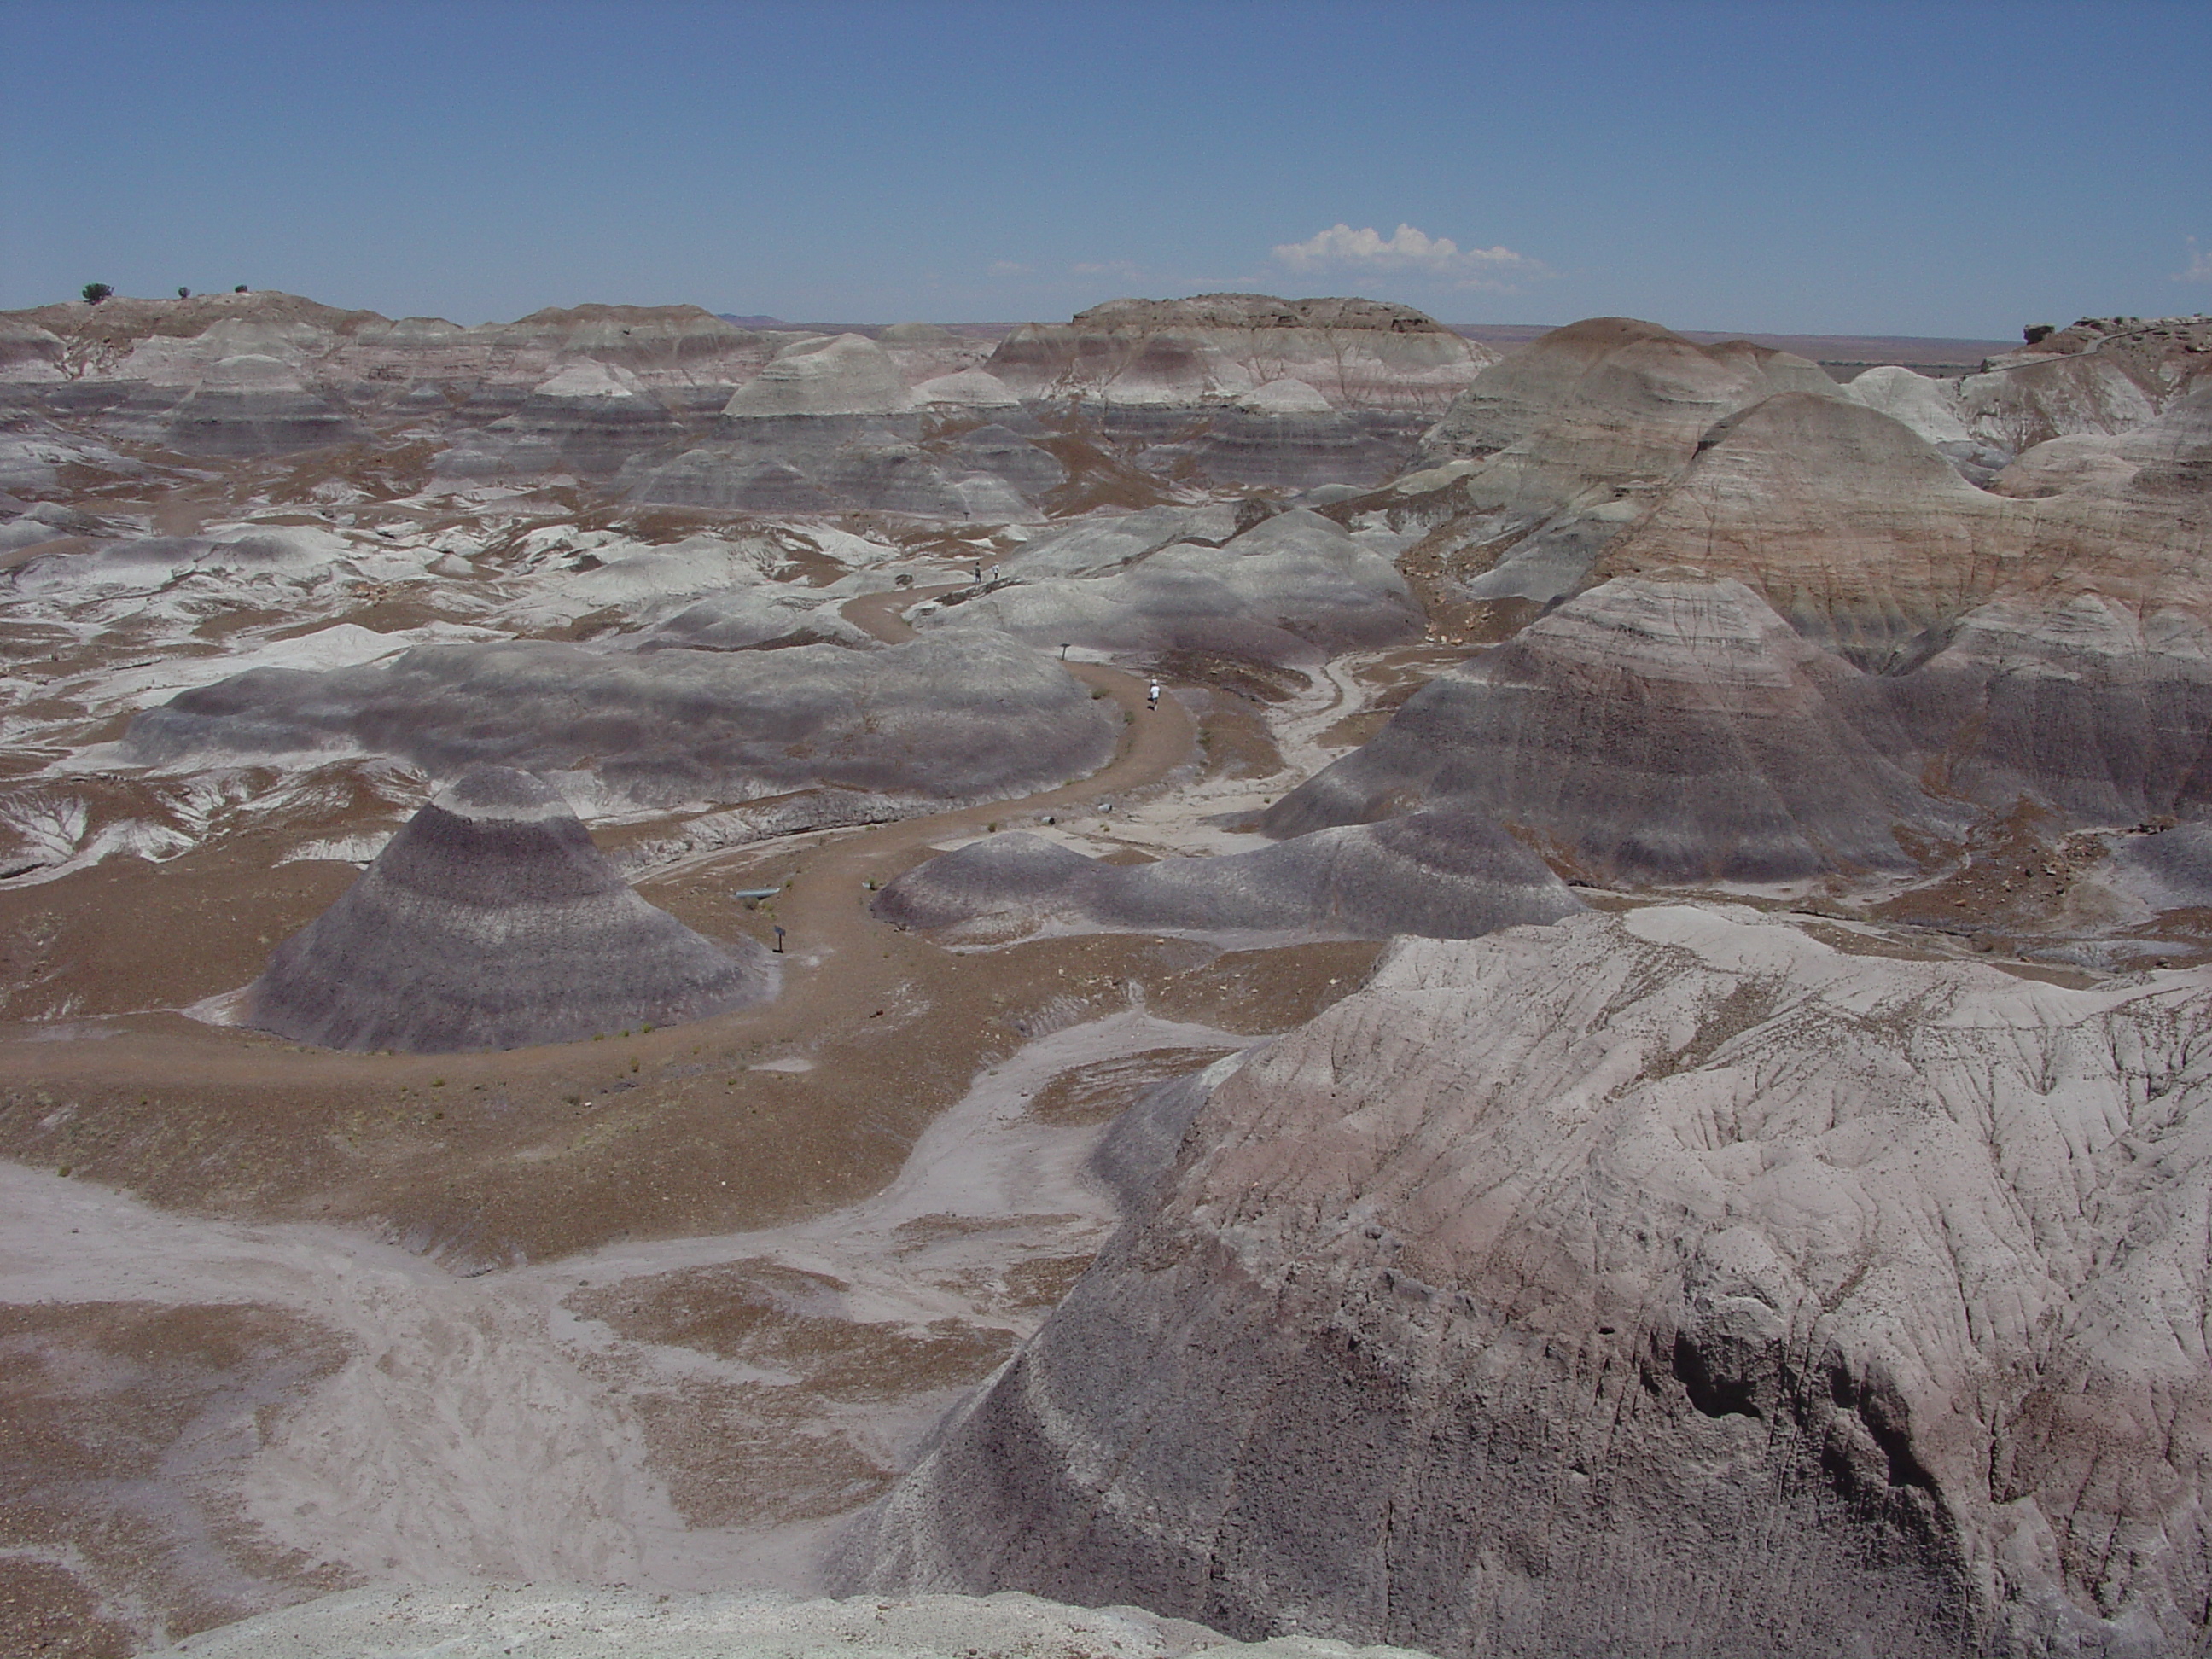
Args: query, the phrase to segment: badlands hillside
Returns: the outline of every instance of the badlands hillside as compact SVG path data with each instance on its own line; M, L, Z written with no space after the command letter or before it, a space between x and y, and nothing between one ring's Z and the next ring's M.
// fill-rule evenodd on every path
M246 294L49 305L0 325L0 1653L1118 1653L1152 1659L1246 1643L1290 1659L1381 1646L1442 1655L2187 1655L2212 1638L2212 318L2084 319L1947 378L1595 318L1497 350L1395 304L1232 295L1109 303L1049 325L756 331L690 307L584 306L475 329Z

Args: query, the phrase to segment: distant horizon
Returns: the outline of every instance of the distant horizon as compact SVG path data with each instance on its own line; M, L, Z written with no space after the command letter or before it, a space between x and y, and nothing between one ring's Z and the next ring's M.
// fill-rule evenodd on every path
M690 305L734 325L758 329L830 330L842 328L883 329L906 324L922 324L949 328L1012 329L1027 325L1065 323L1068 317L1027 316L969 318L892 316L872 318L787 318L769 313L715 311L696 301L678 300L648 301L586 300L545 306L465 326L489 326L512 323L545 309L568 309L589 304L635 305L641 308ZM1691 329L1676 327L1660 317L1638 319L1668 328L1686 337L1711 343L1733 337L1988 347L2008 347L2023 343L2019 330L2008 336L1933 335L1813 330ZM1571 318L1549 322L1457 320L1425 313L1447 330L1476 338L1483 335L1536 337L1590 318ZM181 296L172 294L132 295L118 291L111 297L138 303L173 301ZM24 313L82 300L79 295L6 308ZM276 289L249 289L253 294L277 293L317 304L330 304L312 295ZM456 319L440 312L405 313L409 318L456 323ZM1321 296L1283 293L1269 296L1285 299L1374 297L1350 295ZM182 296L196 299L226 296L234 290L217 289ZM331 307L335 309L376 311L373 307ZM2074 319L2050 319L2060 327ZM1191 297L1117 295L1121 298ZM394 321L393 313L377 312Z
M270 287L393 316L439 313L466 325L525 315L565 295L640 304L684 293L718 314L1060 319L1114 296L1228 290L1365 294L1453 318L1631 315L1689 331L1990 340L2084 315L2174 315L2212 310L2212 200L2202 185L2212 9L2177 0L1805 1L1570 0L1540 9L1489 0L1120 0L1076 9L992 0L332 0L311 9L278 0L8 0L10 91L0 111L0 309L52 302L96 280L136 294Z

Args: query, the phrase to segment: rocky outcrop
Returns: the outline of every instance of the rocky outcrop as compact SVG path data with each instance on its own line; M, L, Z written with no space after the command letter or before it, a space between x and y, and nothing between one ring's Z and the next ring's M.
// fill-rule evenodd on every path
M798 646L775 652L665 649L635 654L540 642L418 647L386 662L321 672L260 669L185 693L132 721L125 750L139 763L170 766L210 757L368 751L404 757L438 777L483 763L544 774L592 766L604 784L646 805L740 801L824 784L931 799L994 799L1038 790L1092 770L1110 757L1118 726L1060 665L1005 639L985 636L859 651L835 645Z
M2167 607L2212 621L2212 589L2204 580L2212 546L2211 402L2193 397L2125 439L2104 441L2126 466L2073 469L2062 492L2026 501L1969 486L1936 451L1897 422L1845 400L1783 395L1767 400L1711 432L1692 467L1629 532L1604 548L1591 578L1693 570L1744 580L1802 631L1870 669L1895 673L1923 659L1978 605L2015 598L2049 610L2080 596L2111 600L2149 617ZM1996 480L2002 491L2017 468Z
M2077 492L2094 497L2212 497L2212 385L2173 402L2162 415L2124 434L2076 434L2050 439L2023 453L1991 483L1993 492L2006 496L2032 500Z
M1009 409L1018 400L980 370L936 377L911 392L891 354L860 335L802 338L785 347L768 367L732 394L711 434L712 440L659 465L624 476L628 493L638 502L775 513L860 509L943 519L1012 521L1037 517L1036 501L1065 476L1060 464L1024 434L996 424L927 437L922 406Z
M1488 821L1468 814L1413 813L1380 824L1325 830L1255 852L1121 866L1091 859L1030 833L1002 834L927 862L890 884L873 904L875 915L902 926L1006 937L1045 925L1205 933L1279 933L1376 939L1405 934L1443 938L1474 937L1511 926L1553 921L1583 907L1539 859Z
M2200 315L2145 319L2132 318L2084 319L1984 365L1982 373L1966 377L1956 388L1960 407L1977 439L2017 453L2056 438L2076 434L2116 435L2141 425L2177 401L2202 391L2212 379L2212 318Z
M39 381L61 379L67 350L63 339L49 329L16 318L0 319L0 379Z
M1200 1106L1159 1188L1011 1365L845 1547L845 1588L1025 1590L1085 1603L1134 1602L1249 1637L1284 1629L1530 1659L1675 1652L1763 1658L2197 1652L2212 1583L2212 1358L2205 1343L2212 1108L2197 1052L2212 997L2197 973L2070 991L1973 966L1847 955L1749 912L1669 908L1396 950L1364 990L1231 1069Z
M1286 301L1264 295L1220 293L1178 301L1121 300L1090 308L1064 325L1025 325L1000 343L985 367L1024 396L1089 398L1112 404L1190 405L1212 398L1245 398L1273 381L1302 380L1331 407L1439 406L1494 357L1492 353L1410 307L1364 300L1330 299Z
M1631 319L1604 317L1553 331L1479 375L1424 438L1421 459L1426 465L1513 454L1534 461L1546 450L1557 452L1593 477L1634 479L1677 473L1714 422L1770 395L1784 391L1841 396L1817 364L1743 341L1701 346L1657 325Z
M438 318L386 319L373 312L341 310L276 290L154 300L117 296L94 307L75 301L9 313L9 320L60 340L59 372L71 378L189 383L222 357L256 353L292 361L327 383L402 383L421 380L535 385L556 371L561 361L584 358L621 368L653 385L741 380L757 370L769 355L760 337L693 306L641 307L591 304L570 308L548 307L513 323L465 327Z
M749 939L730 948L714 945L636 896L555 789L524 772L484 767L470 771L415 815L334 905L277 949L244 997L244 1023L295 1040L349 1050L451 1054L575 1041L633 1027L676 1024L773 998L779 980L768 952Z
M1925 760L1923 775L1932 789L1997 811L2029 800L2071 824L2131 823L2164 815L2193 816L2212 808L2212 771L2205 758L2212 732L2212 631L2195 616L2171 609L2143 613L2098 595L2083 594L2065 601L2002 600L1976 610L1951 631L1946 647L1912 673L1875 683Z
M1008 385L981 368L969 368L920 381L912 387L913 401L922 405L939 404L959 408L1000 410L1017 407L1021 400Z
M714 443L700 445L660 464L634 465L617 482L631 500L641 503L780 514L863 510L959 521L1018 522L1042 517L1037 500L1060 481L1064 471L1048 452L1003 426L991 426L923 442L920 416L763 416L721 422Z

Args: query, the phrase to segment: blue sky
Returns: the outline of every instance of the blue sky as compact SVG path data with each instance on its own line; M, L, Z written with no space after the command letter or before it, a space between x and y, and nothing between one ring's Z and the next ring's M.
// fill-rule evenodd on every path
M1674 3L393 3L0 0L0 307L42 303L100 279L134 295L252 283L385 312L481 321L576 301L678 302L811 320L1054 319L1109 297L1234 289L1403 299L1454 322L1553 321L1626 313L1686 328L2008 337L2027 321L2212 310L2212 4Z

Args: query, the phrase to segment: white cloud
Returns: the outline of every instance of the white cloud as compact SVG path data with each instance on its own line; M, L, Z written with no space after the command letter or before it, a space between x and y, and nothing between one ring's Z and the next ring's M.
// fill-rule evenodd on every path
M2175 281L2197 283L2212 283L2212 252L2201 248L2194 236L2187 239L2189 258L2186 269L2174 277Z
M1071 274L1080 276L1111 275L1126 281L1134 282L1141 278L1143 272L1139 266L1126 259L1103 263L1076 263L1069 267Z
M1511 290L1516 280L1535 280L1553 274L1540 261L1503 246L1462 249L1450 238L1431 237L1412 225L1401 223L1393 235L1386 238L1372 227L1357 229L1340 222L1304 240L1274 246L1275 258L1296 271L1329 269L1377 271L1419 270L1452 280L1457 287Z
M1030 274L1034 267L1025 264L1002 259L993 262L989 267L990 274L996 276L1009 276Z

